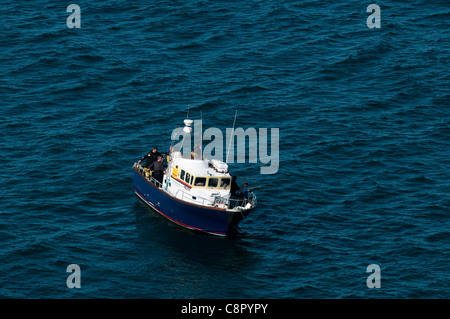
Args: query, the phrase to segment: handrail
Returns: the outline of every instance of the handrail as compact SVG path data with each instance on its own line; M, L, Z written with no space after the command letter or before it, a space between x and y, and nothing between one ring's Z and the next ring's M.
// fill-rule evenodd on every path
M199 201L201 200L201 204L205 206L205 201L209 201L208 200L200 196L194 196L185 192L181 189L178 189L175 195L176 198L178 198L178 194L181 190L181 200L184 200L186 194L186 197L191 197L188 199L192 200L197 201L197 199L201 199ZM195 199L191 198L194 197L195 197Z
M215 198L214 205L218 204L221 205L226 205L227 208L232 209L238 207L245 207L249 202L253 208L254 207L256 206L256 195L252 193L250 193L248 197L249 198L238 198L226 197L216 196Z
M155 179L152 175L146 176L145 172L152 172L150 171L146 171L140 164L136 163L133 165L138 169L141 175L148 180L153 183L160 188L162 188L162 183Z
M149 180L155 184L160 188L162 188L162 183L161 183L152 176L151 177L150 175Z

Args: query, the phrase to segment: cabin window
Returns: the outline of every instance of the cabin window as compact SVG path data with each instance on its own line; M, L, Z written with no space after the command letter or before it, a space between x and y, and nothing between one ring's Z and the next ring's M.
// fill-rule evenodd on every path
M183 170L181 170L180 177L181 180L184 180L185 175L185 171Z
M218 178L209 178L208 185L208 187L214 188L218 186Z
M220 183L220 188L226 188L224 189L228 188L229 184L230 186L230 178L221 178Z
M201 187L205 186L206 180L206 178L204 177L196 177L195 179L194 186L198 186Z
M189 184L192 185L194 177L195 176L191 176L191 178Z
M186 173L185 181L188 183L190 182L190 174L188 173Z

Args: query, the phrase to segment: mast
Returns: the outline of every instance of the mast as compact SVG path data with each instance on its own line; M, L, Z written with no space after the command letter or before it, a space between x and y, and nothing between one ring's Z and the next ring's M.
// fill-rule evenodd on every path
M237 110L236 110L234 119L233 126L230 138L230 140L227 152L226 161L225 163L228 163L228 158L231 145L231 143L233 139L234 130L237 114Z

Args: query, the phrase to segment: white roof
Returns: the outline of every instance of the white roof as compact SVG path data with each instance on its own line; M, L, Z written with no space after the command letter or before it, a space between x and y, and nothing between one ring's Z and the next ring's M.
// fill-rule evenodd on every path
M193 175L198 176L209 176L230 177L229 173L220 173L215 170L209 166L209 160L203 160L187 159L180 157L174 157L173 161L175 165L179 165L179 169L183 169Z

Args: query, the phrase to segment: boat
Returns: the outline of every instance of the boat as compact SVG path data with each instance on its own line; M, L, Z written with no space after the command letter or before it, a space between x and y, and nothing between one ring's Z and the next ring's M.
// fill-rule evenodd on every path
M165 167L165 171L161 182L154 178L153 172L139 163L134 163L133 167L134 173L134 184L135 194L146 204L155 211L176 224L188 229L219 236L225 236L236 233L239 223L255 209L257 202L256 194L249 192L247 197L238 197L231 194L232 177L225 162L215 159L208 159L198 155L192 150L186 157L179 151L170 146L170 151L163 155ZM192 120L184 120L184 131L188 133L192 132Z

